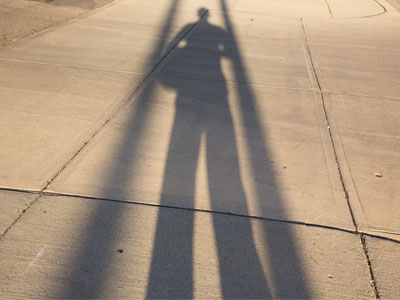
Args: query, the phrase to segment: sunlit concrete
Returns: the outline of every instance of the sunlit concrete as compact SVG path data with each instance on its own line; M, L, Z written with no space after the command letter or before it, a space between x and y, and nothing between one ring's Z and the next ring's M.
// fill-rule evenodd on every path
M0 107L0 138L3 144L0 148L1 174L0 186L27 189L40 189L61 165L68 161L77 149L76 148L90 132L91 128L98 125L97 121L111 110L117 101L123 99L130 90L130 85L135 85L139 77L133 74L84 69L10 60L0 60L0 92L1 96Z
M328 116L331 121L333 136L338 149L343 151L338 160L345 171L348 167L349 172L344 178L353 193L350 198L359 228L365 231L400 239L400 213L397 200L400 164L400 147L399 122L400 116L399 51L400 41L396 34L400 25L397 17L392 16L353 20L331 20L327 21L305 20L305 27L314 60L326 102Z
M379 2L372 0L327 0L327 4L328 4L333 18L359 18L377 15L385 12L385 8L381 6Z
M358 222L361 229L389 234L393 232L395 238L400 239L400 208L397 203L400 178L400 155L399 151L400 143L400 101L377 98L334 94L326 95L328 102L329 112L337 127L338 134L342 143L346 158L359 199L351 199L360 202L362 210L358 212L364 215L366 220L364 224Z
M288 17L310 17L314 18L317 17L330 18L329 8L326 4L325 0L316 0L294 1L289 0L277 1L269 0L265 1L251 0L238 0L235 5L231 10L236 11L245 12L249 12L275 16Z
M48 1L36 1L14 0L3 0L1 5L0 30L0 46L3 46L25 37L41 31L53 26L87 13L97 8L106 5L114 0L95 0L73 1L54 0Z
M369 256L371 261L371 266L374 271L375 281L379 292L380 299L396 299L400 293L400 286L396 283L400 281L400 274L398 271L400 268L400 244L391 241L378 239L370 237L366 238Z
M333 44L379 49L398 51L400 47L400 41L396 33L400 30L400 24L398 21L398 14L394 16L387 16L386 14L381 16L372 18L340 19L303 19L308 40L311 44L315 43L327 46ZM380 59L380 55L378 55L375 60ZM356 51L355 48L349 48L353 51Z
M312 53L318 66L317 70L321 76L321 80L322 88L327 91L379 97L399 98L400 92L400 86L398 83L398 73L400 69L400 52L398 51L375 48L368 48L346 45L330 44L329 48L323 44L311 44Z
M0 57L7 58L86 67L141 73L145 73L152 65L152 59L156 60L161 53L152 57L152 50L155 46L163 38L168 45L183 25L197 20L197 14L195 9L187 10L182 10L177 7L173 16L169 16L167 6L162 10L155 10L151 6L122 1L119 5L114 5L106 9L97 11L89 17L57 27L39 35L20 41L14 45L0 50ZM168 26L172 27L166 36L162 36L162 22L168 22Z

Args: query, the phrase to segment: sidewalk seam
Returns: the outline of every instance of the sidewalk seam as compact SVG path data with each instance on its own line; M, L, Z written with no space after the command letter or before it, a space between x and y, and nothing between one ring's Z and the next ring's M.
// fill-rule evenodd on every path
M364 256L366 260L369 272L370 278L370 284L373 289L376 299L380 299L379 293L375 283L375 279L368 253L365 241L364 234L358 230L357 222L356 222L351 204L349 194L345 182L339 161L334 142L326 108L324 93L322 91L321 83L316 71L314 60L312 56L307 37L305 28L304 23L302 18L300 18L303 33L308 55L311 63L312 72L318 87L318 91L320 96L321 103L321 107L325 118L326 126L330 139L331 149L335 158L337 168L343 190L350 214L355 228L355 232L359 234L360 241L363 249Z
M213 79L200 78L188 77L175 74L170 76L180 80L207 82L221 84L241 86L247 86L260 87L272 89L291 90L302 91L311 92L318 91L317 89L313 88L292 87L288 86L271 85L267 84L255 83L245 83L238 81L223 80Z
M355 97L361 98L378 99L388 101L400 102L400 98L398 98L383 96L366 95L360 94L350 93L338 91L323 90L322 93L326 94L341 95Z
M35 198L29 203L28 204L25 209L23 209L12 223L2 232L1 231L0 240L2 240L7 233L21 218L29 208L43 196L43 194L38 194L36 198ZM30 192L25 192L28 193L33 194Z
M325 2L328 8L331 18L333 19L334 17L332 13L331 7L330 6L328 0L325 0Z
M324 95L322 91L320 80L315 69L315 64L311 52L305 30L304 23L302 18L300 18L301 24L303 31L307 52L310 60L313 78L314 77L317 84L318 89L319 97L321 101L323 114L325 121L330 141L331 149L333 153L335 160L338 173L340 178L341 184L350 213L355 230L358 231L357 223L354 217L353 211L349 201L349 197L347 189L345 185L341 168L339 164L335 147L330 127L330 123L327 115Z
M75 65L63 64L46 62L38 61L34 61L21 59L13 58L0 57L0 60L5 61L17 62L24 63L32 64L45 65L51 66L58 67L72 68L89 70L98 71L111 72L122 73L138 75L143 75L143 73L137 72L129 71L114 69L107 69L94 67L86 66Z

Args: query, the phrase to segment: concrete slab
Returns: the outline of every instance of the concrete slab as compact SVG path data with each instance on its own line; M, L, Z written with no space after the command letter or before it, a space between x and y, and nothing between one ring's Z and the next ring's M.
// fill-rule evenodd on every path
M234 28L236 41L240 44L240 48L247 47L248 50L257 51L261 50L265 51L268 50L261 47L257 47L253 44L247 45L246 37L254 37L263 38L263 41L268 40L304 40L300 20L296 18L284 18L277 16L259 14L254 12L237 12L229 10L228 14L230 25ZM205 21L203 22L196 26L195 33L191 34L191 41L194 43L201 40L205 44L209 44L211 39L220 38L226 43L233 39L227 34L222 34L210 35L212 32ZM223 12L210 10L208 14L207 19L208 23L226 30L226 21Z
M321 0L308 0L299 2L289 1L291 0L276 1L270 0L266 1L260 0L238 0L235 5L231 8L233 11L250 12L260 14L272 15L286 17L314 17L329 18L330 16L329 10L327 5L325 1Z
M400 244L390 241L370 237L366 237L366 243L373 273L374 271L375 282L379 293L380 299L397 299L400 294L400 286L396 283L400 282L400 275L399 271L400 267Z
M61 197L40 198L0 242L0 295L5 298L214 298L284 298L375 299L370 285L368 268L357 235L319 228L264 221L232 216L97 200Z
M76 147L82 143L90 132L105 115L109 114L113 106L130 92L130 86L135 84L139 79L137 75L126 73L92 70L6 60L0 60L0 137L2 144L0 151L0 163L2 167L0 173L0 186L30 189L40 189L47 181L52 173L69 160Z
M382 49L356 47L348 45L341 45L333 44L328 47L324 44L311 44L310 48L316 64L323 90L327 91L351 94L380 97L395 98L399 99L400 91L399 77L400 71L400 52Z
M334 18L360 18L378 15L379 14L385 13L385 10L379 2L372 0L327 0L331 13Z
M39 196L31 193L24 193L2 190L0 190L0 235L2 235L7 229L29 205L33 201Z
M332 119L336 124L351 173L361 204L367 222L367 226L359 226L364 230L371 230L384 233L394 233L400 241L400 209L397 203L397 199L400 192L398 182L400 182L400 134L398 129L400 125L400 101L342 95L329 94L327 98L327 108Z
M0 46L3 46L11 42L53 26L80 15L111 2L113 0L77 0L69 1L61 0L43 1L7 0L3 0L0 9Z
M145 74L162 52L161 50L154 54L154 49L161 44L169 45L180 30L186 23L198 20L196 8L192 10L190 15L188 11L179 11L169 20L171 28L164 37L162 25L169 19L168 10L154 10L154 8L123 2L116 3L105 10L101 10L86 17L34 36L14 44L10 47L0 49L0 57L57 64L136 72Z
M398 38L398 33L400 29L400 24L398 21L398 16L391 16L391 17L336 20L306 19L303 20L307 34L308 41L311 43L323 43L321 46L330 47L330 44L342 44L355 46L397 51L400 49L400 41ZM380 59L380 55L372 60Z
M221 0L205 0L200 3L196 0L122 0L122 2L130 3L134 3L134 5L138 5L142 6L153 7L154 9L155 6L164 10L172 5L176 6L179 9L191 9L189 10L196 9L203 7L210 10L221 10ZM231 9L235 4L237 0L224 0L225 6L226 4L227 9Z
M352 222L339 184L330 175L322 141L318 116L319 102L315 102L313 93L309 91L275 89L259 86L246 86L216 82L159 77L162 84L175 84L167 88L156 81L138 98L133 106L127 110L95 138L49 187L51 191L150 203L229 212L242 214L352 228Z
M19 42L0 50L0 57L4 58L75 66L141 73L146 72L153 65L148 62L160 56L163 53L158 53L157 57L151 57L152 53L150 51L160 38L155 32L158 28L149 26L141 26L111 23L103 20L99 21L90 18L55 30L47 32ZM171 40L176 33L176 28L174 34L170 34L165 39L168 44Z

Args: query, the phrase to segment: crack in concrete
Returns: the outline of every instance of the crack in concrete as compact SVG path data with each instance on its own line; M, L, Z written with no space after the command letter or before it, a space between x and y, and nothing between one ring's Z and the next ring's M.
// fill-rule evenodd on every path
M332 13L331 8L328 1L329 0L325 0L325 2L329 11L331 17L333 20L334 17Z
M313 75L317 84L318 88L318 92L321 100L321 105L326 124L326 129L327 129L330 140L331 149L333 152L340 180L345 197L350 213L355 230L358 231L357 225L349 199L349 195L346 186L345 187L342 171L339 163L337 154L333 139L329 120L327 114L324 94L322 90L321 84L316 72L314 62L309 45L306 34L303 21L304 20L300 19L303 29L307 52L309 56L310 61Z
M129 200L125 200L102 197L84 195L69 193L45 191L42 192L22 189L0 187L0 191L7 191L30 194L34 194L38 195L38 198L44 197L67 197L84 199L96 201L106 201L124 204L148 206L152 207L173 209L207 213L225 215L255 219L265 221L274 222L312 227L344 232L351 234L363 235L382 240L386 240L400 245L400 240L393 239L388 237L369 233L358 230L358 231L342 227L297 221L280 219L251 215L212 210L203 209L160 204ZM34 201L40 200L39 199L35 199ZM23 212L27 210L26 208Z
M381 3L377 0L373 0L383 9L383 12L375 15L367 16L365 17L371 17L383 14L387 12L387 8Z
M31 201L26 207L27 208L23 209L13 222L2 232L0 236L0 240L4 238L4 237L7 233L21 218L25 213L37 200L43 196L42 194L38 194L38 196ZM31 193L33 192L28 192L24 191L27 193ZM4 190L5 189L0 189L0 190Z
M379 293L375 283L375 279L367 249L364 236L364 233L360 232L358 228L357 224L350 201L349 193L345 184L344 179L335 146L330 125L329 119L327 113L324 94L322 90L319 78L317 74L315 66L313 57L311 53L307 36L304 23L302 18L300 18L302 28L307 51L310 61L313 75L317 84L319 92L321 103L321 107L325 118L326 126L330 140L331 147L335 160L338 173L340 179L344 194L353 223L355 228L354 232L358 234L360 239L370 276L370 283L375 295L376 299L380 299Z
M377 288L374 274L369 256L368 250L366 245L365 238L364 234L360 233L359 236L360 240L363 250L364 255L367 262L369 273L370 274L371 286L373 288L375 295L376 299L380 299L379 293Z

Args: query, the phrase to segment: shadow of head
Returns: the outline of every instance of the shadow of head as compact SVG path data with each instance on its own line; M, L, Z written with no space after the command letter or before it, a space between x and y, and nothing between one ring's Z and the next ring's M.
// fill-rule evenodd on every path
M209 13L208 14L208 9L207 9L203 7L202 7L198 9L198 14L199 18L207 18Z

